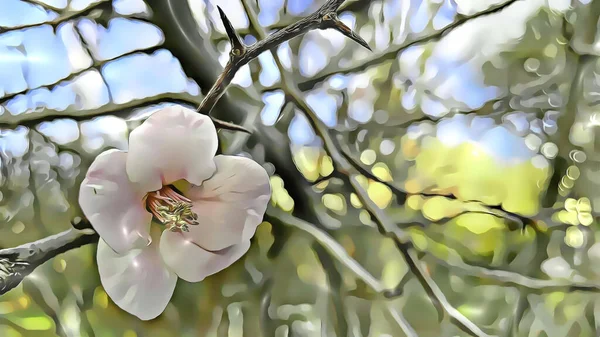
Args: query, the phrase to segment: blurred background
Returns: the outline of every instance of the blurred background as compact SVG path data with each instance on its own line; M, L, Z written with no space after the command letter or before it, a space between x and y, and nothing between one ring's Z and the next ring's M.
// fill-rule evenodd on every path
M491 336L600 336L600 109L599 2L590 0L346 0L338 17L371 45L372 53L333 30L312 31L263 54L240 70L212 115L245 126L254 134L220 131L221 152L251 156L271 173L272 207L259 227L249 252L231 267L194 285L179 279L173 299L161 317L145 323L119 309L101 288L95 261L95 243L69 251L40 266L16 288L0 297L0 337L272 336L468 336L450 317L437 310L421 279L414 276L393 239L380 233L372 212L376 208L404 233L427 278L438 286L450 306ZM77 204L78 187L94 157L109 148L128 149L128 133L159 107L166 104L198 105L227 61L230 46L215 5L222 7L247 45L315 11L325 0L0 0L0 248L14 247L66 230L81 212ZM336 172L332 147L362 170L357 189ZM371 275L383 289L397 290L387 296L364 280L363 274ZM358 189L365 191L370 203L359 197Z

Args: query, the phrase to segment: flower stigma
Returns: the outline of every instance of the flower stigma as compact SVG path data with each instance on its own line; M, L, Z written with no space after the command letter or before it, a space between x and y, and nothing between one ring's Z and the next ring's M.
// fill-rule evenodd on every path
M181 231L188 232L190 225L198 225L198 215L192 211L192 204L191 200L180 194L169 185L167 185L157 191L151 192L147 194L146 203L148 209L158 221L165 225L168 230L175 232Z

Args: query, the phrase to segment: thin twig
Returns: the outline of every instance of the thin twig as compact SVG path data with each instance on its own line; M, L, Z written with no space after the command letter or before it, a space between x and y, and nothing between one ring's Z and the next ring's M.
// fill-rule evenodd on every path
M146 48L135 49L119 55L100 60L95 60L90 66L71 73L67 76L59 79L51 83L38 87L6 94L0 98L0 104L4 104L14 97L21 95L27 95L29 91L41 88L47 89L51 91L57 87L62 86L67 82L75 79L79 76L89 71L96 70L100 72L104 66L111 62L121 58L142 55L149 55L155 52L163 49L160 44Z
M37 0L26 0L26 2L32 4L30 5L39 6L47 10L59 11L59 10L63 9L44 2L45 1Z
M354 173L349 176L349 182L353 186L358 197L363 205L375 219L379 229L381 232L391 236L410 269L412 273L416 276L422 286L434 304L460 329L473 336L480 337L489 336L455 308L449 302L441 290L428 273L424 271L418 258L411 247L407 244L410 240L408 233L403 231L390 221L385 213L370 198L367 193L358 180L358 174Z
M409 323L403 314L402 311L395 308L393 303L389 302L384 304L388 311L390 315L398 325L405 335L407 337L418 337L417 333L414 329Z
M375 292L383 294L386 290L379 280L378 280L349 255L345 249L331 236L314 225L307 222L277 208L270 206L267 211L267 218L273 218L281 222L286 225L292 226L310 235L320 244L324 247L327 252L356 276L360 279Z
M49 25L55 28L60 24L71 19L81 16L89 15L92 11L97 10L112 10L112 1L101 0L97 2L92 4L87 7L83 9L74 11L72 10L64 10L60 16L53 20L47 22L41 23L35 23L13 27L6 29L0 28L0 34L3 33L14 31L45 25Z
M385 60L395 59L399 53L415 45L421 44L441 39L449 32L469 21L477 18L499 12L519 0L510 0L498 5L492 6L488 9L469 16L464 16L450 24L442 29L431 34L425 35L411 41L407 41L399 45L394 49L378 55L374 55L370 58L356 65L345 68L339 68L324 72L313 77L308 80L298 84L298 88L304 92L313 88L318 84L322 82L332 75L353 73L361 71L378 64Z

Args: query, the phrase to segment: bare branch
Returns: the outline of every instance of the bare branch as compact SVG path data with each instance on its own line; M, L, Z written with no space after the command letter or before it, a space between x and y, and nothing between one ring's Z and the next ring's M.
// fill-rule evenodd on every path
M185 104L195 106L198 101L197 97L191 95L186 93L165 93L148 98L135 99L125 103L119 104L111 103L104 105L98 109L82 110L72 109L62 110L46 109L39 113L29 114L34 116L27 116L20 121L5 123L0 123L0 128L17 128L19 125L24 126L34 127L38 124L47 121L51 121L58 118L65 118L72 119L76 121L84 121L94 117L109 115L125 117L133 110L143 105L147 105L170 102L170 103Z
M549 280L532 278L518 273L504 270L496 270L478 266L469 265L462 260L459 253L447 247L448 257L442 259L430 254L428 255L435 259L437 263L443 265L454 272L464 275L487 280L495 284L506 286L512 286L526 289L530 292L534 293L560 291L566 292L577 291L581 291L600 292L600 284L586 281L574 281L566 279ZM411 241L405 233L398 229L397 232L401 232L401 236ZM411 244L416 250L416 246Z
M441 196L450 199L459 200L454 194L446 194L446 195L431 193L409 193L394 183L382 180L373 174L370 170L366 168L353 157L349 152L347 146L340 146L339 151L358 172L368 178L383 184L392 190L400 203L404 203L408 195L418 195L430 197ZM531 222L530 219L515 213L508 212L502 209L501 206L489 206L477 201L466 201L462 200L466 205L466 212L473 211L490 214L505 219L518 225L522 228Z
M63 9L46 3L44 1L38 0L26 0L26 2L30 3L30 4L39 6L47 10L52 10L57 11Z
M333 161L335 169L352 185L359 199L365 208L374 217L382 233L393 233L397 226L387 219L385 214L370 198L358 181L359 174L343 155L332 138L327 127L302 98L302 94L296 85L287 80L288 75L277 55L272 55L280 71L283 82L282 86L284 90L294 102L304 113L318 135L322 140L326 150ZM398 247L411 271L415 275L434 304L439 304L443 312L462 330L474 336L481 337L489 336L463 315L448 302L443 293L429 275L424 272L420 266L420 262L404 243L409 242L407 234L403 233L401 242L399 237L394 237ZM258 22L257 15L250 6L246 6L247 13L254 29L261 35L265 34Z
M379 280L378 280L349 255L343 247L331 236L314 225L296 217L277 208L270 206L267 211L267 219L278 221L286 225L292 226L312 236L317 242L323 246L328 253L371 288L375 293L383 294L386 290Z
M327 14L324 18L324 26L335 30L341 33L359 44L370 51L372 51L371 47L368 44L365 40L353 31L352 31L350 27L346 26L337 16L334 12L333 14Z
M40 240L22 245L14 248L0 250L0 296L15 287L28 275L36 268L45 262L59 254L63 253L71 249L77 248L83 245L96 242L99 238L91 228L79 229L73 228L55 235L50 236Z
M388 302L385 305L390 315L398 325L403 332L407 337L418 337L417 333L414 329L409 323L403 314L401 310L397 310L392 303Z
M243 133L251 134L251 131L240 125L239 125L229 122L224 121L216 118L212 116L209 116L215 125L216 128L225 130L234 131L245 132Z
M232 27L224 12L220 10L221 18L228 32L228 36L232 44L232 48L229 59L224 69L200 105L198 111L204 114L209 114L229 85L240 68L264 52L272 49L284 42L292 39L314 29L324 29L337 27L337 11L345 0L329 0L322 7L310 15L272 34L251 46L245 47L241 42L238 35L234 32ZM366 44L356 34L355 41Z
M83 9L74 11L72 10L66 10L61 13L63 14L53 20L42 23L36 23L24 25L13 27L9 29L4 29L0 28L0 34L12 31L15 31L33 27L45 25L49 25L55 28L62 23L69 20L77 17L86 16L93 12L95 10L112 10L112 1L101 0L97 2L92 4L87 7Z
M457 27L473 19L498 12L504 9L519 0L510 0L503 3L491 7L485 10L469 16L464 16L438 31L401 44L394 49L378 55L374 55L366 60L357 65L344 68L340 68L328 71L324 71L312 78L298 84L298 88L303 91L308 91L331 76L337 74L345 74L358 72L380 63L385 60L392 60L396 58L399 53L414 45L421 44L440 39Z
M76 78L86 72L91 70L95 70L100 71L107 64L123 57L134 56L132 55L150 54L162 49L164 48L159 45L143 49L136 49L120 55L102 60L97 60L90 66L84 69L74 72L70 74L66 77L60 79L53 83L50 83L44 86L30 89L9 94L0 97L0 104L4 104L14 97L21 95L26 95L29 91L41 88L47 88L48 90L52 90L58 86L62 85L66 82L70 81ZM20 122L21 120L17 121Z

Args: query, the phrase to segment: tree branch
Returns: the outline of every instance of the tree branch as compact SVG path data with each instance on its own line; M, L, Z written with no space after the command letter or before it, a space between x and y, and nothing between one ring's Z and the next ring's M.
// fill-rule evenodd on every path
M47 10L51 10L56 11L63 9L46 3L44 1L38 0L26 0L24 1L33 5L39 6Z
M393 319L398 325L405 335L407 337L418 337L418 334L410 324L404 316L401 310L397 310L392 303L389 302L384 304L388 312Z
M357 180L359 174L354 166L349 163L338 148L331 136L327 127L302 98L302 94L296 85L287 80L288 75L277 55L273 55L282 77L282 87L294 103L303 111L316 133L323 141L325 149L334 162L334 168L354 187L354 191L365 208L374 217L379 228L382 233L393 233L395 225L389 221L383 211L377 207ZM399 237L394 237L398 247L411 271L415 275L434 304L438 303L443 312L462 330L474 336L480 337L489 336L452 306L434 281L420 268L420 262L399 239ZM250 6L246 6L251 25L261 36L265 33L258 23L257 15ZM404 242L408 242L407 236L403 236Z
M438 31L401 44L394 49L381 54L375 55L357 65L344 68L340 68L329 71L324 71L305 81L298 84L298 88L302 91L306 91L311 89L331 76L337 74L345 74L358 72L380 63L385 60L391 60L396 58L399 53L415 45L441 39L448 33L454 29L473 19L499 12L519 0L510 0L498 5L492 6L488 9L469 16L464 16Z
M81 10L71 11L73 10L64 10L60 16L53 20L41 23L35 23L13 27L9 29L4 29L0 28L0 34L12 31L22 30L23 29L45 25L49 25L55 28L60 24L71 19L82 16L86 16L95 10L108 10L112 9L112 1L102 0L92 4L87 7Z
M54 257L69 250L91 243L97 242L98 237L94 231L90 228L78 229L72 228L58 234L50 236L40 240L12 248L0 250L0 296L15 287L28 275L36 268L45 262Z
M318 243L324 247L327 252L356 276L360 279L375 292L383 295L387 291L380 281L378 280L349 255L343 247L333 238L328 234L314 225L292 215L277 208L269 206L266 217L267 221L273 221L282 223L289 226L292 226L312 236Z
M357 35L349 30L337 17L337 10L345 0L329 0L322 7L312 14L264 38L251 46L247 46L243 43L227 18L224 12L219 8L219 11L228 35L232 48L230 52L229 59L224 69L200 105L198 111L204 114L209 114L229 85L240 68L264 52L272 49L284 42L292 39L314 29L325 29L332 28L337 30L364 46L368 47L367 43Z
M5 96L0 97L0 104L4 104L14 97L21 95L26 95L29 91L41 88L45 88L51 91L58 86L63 85L66 81L71 81L88 71L95 70L100 71L107 64L120 58L142 54L150 54L164 48L160 45L156 45L145 49L136 49L120 55L102 60L95 60L90 67L73 72L67 76L56 81L37 88L30 88L29 90L25 90L4 95ZM19 123L23 120L16 120L15 123Z

